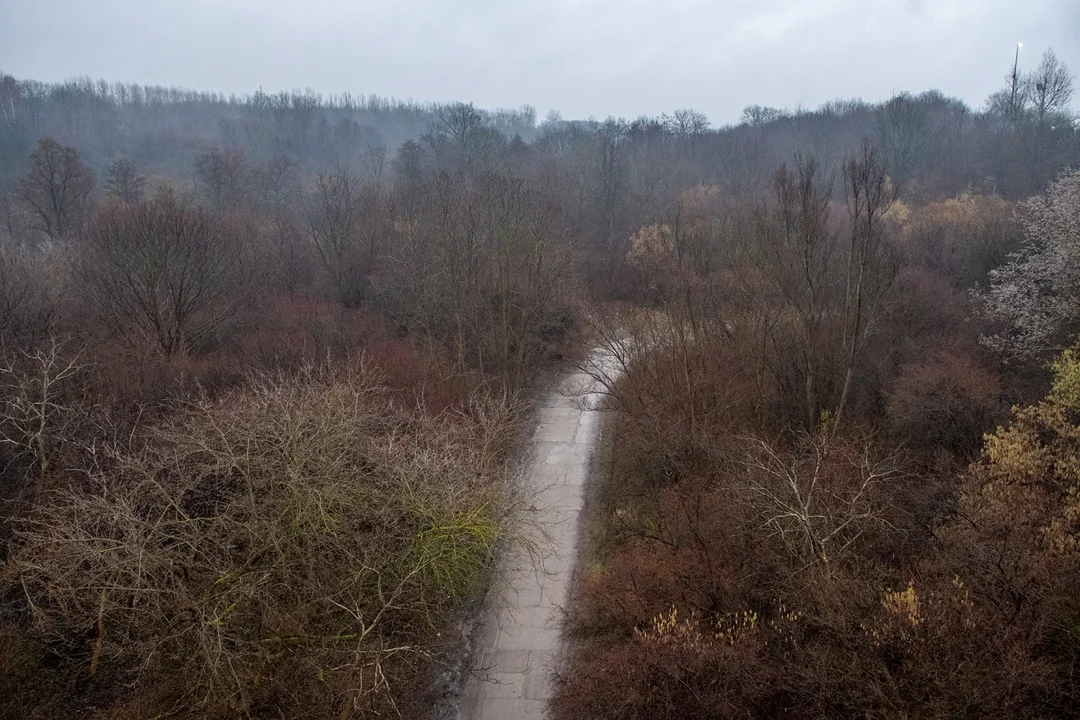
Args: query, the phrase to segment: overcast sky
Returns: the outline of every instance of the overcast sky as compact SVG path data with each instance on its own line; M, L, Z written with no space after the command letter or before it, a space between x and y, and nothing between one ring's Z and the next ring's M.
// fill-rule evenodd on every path
M1075 74L1080 73L1080 0L0 0L0 69L19 78L55 81L78 75L236 93L310 87L323 94L349 91L423 100L467 100L486 108L534 105L542 115L553 108L568 118L652 115L685 107L704 111L716 125L737 121L743 106L812 107L838 97L887 98L897 91L936 88L978 107L1002 83L1019 40L1021 70L1033 68L1042 52L1051 46Z

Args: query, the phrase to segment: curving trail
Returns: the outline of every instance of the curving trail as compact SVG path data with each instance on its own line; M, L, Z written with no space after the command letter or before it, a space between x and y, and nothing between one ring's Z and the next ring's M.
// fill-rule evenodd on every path
M490 593L474 651L473 672L464 689L459 706L461 720L530 720L546 717L547 703L552 694L552 672L562 657L563 645L561 626L579 546L579 518L598 421L596 382L587 373L580 372L566 376L543 402L523 480L530 500L529 519L544 532L537 559L520 547L500 561L501 584ZM594 353L590 365L605 365Z

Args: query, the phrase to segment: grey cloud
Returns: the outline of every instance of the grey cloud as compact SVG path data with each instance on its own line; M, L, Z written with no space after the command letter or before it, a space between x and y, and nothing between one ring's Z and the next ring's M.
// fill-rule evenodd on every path
M1026 42L1020 64L1034 65L1048 45L1075 71L1080 71L1080 4L1072 0L728 0L721 2L698 0L403 0L391 3L372 0L190 0L100 0L96 2L5 0L0 11L0 69L21 77L54 80L79 75L234 92L311 86L322 93L363 92L426 100L468 99L486 107L535 104L542 112L555 107L566 117L654 114L684 106L700 109L718 123L734 121L744 105L813 106L840 96L880 100L897 91L936 88L976 105L1001 84L1017 39Z

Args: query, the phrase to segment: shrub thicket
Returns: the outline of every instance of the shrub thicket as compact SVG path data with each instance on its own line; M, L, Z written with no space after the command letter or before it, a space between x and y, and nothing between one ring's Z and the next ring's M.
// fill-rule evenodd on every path
M5 646L4 712L35 707L38 717L84 717L103 707L108 718L192 713L210 717L304 716L347 717L395 710L412 716L459 602L478 589L499 536L507 489L506 456L516 428L514 407L478 395L460 411L425 413L397 402L373 371L350 367L253 378L245 387L193 405L134 438L89 450L96 460L78 484L48 492L18 528L2 576L6 627L18 635ZM86 706L72 708L65 694L48 697L51 689L73 683L83 687Z

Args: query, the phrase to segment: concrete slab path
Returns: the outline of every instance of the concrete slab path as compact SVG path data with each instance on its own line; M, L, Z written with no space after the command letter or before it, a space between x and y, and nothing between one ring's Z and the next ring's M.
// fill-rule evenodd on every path
M581 372L566 376L543 402L523 480L529 499L528 520L539 529L538 555L520 547L500 560L501 581L491 593L474 650L473 672L464 689L458 709L462 720L537 720L547 717L547 703L552 694L552 675L563 654L561 627L579 545L579 517L584 497L584 488L599 418L597 386L590 376Z

